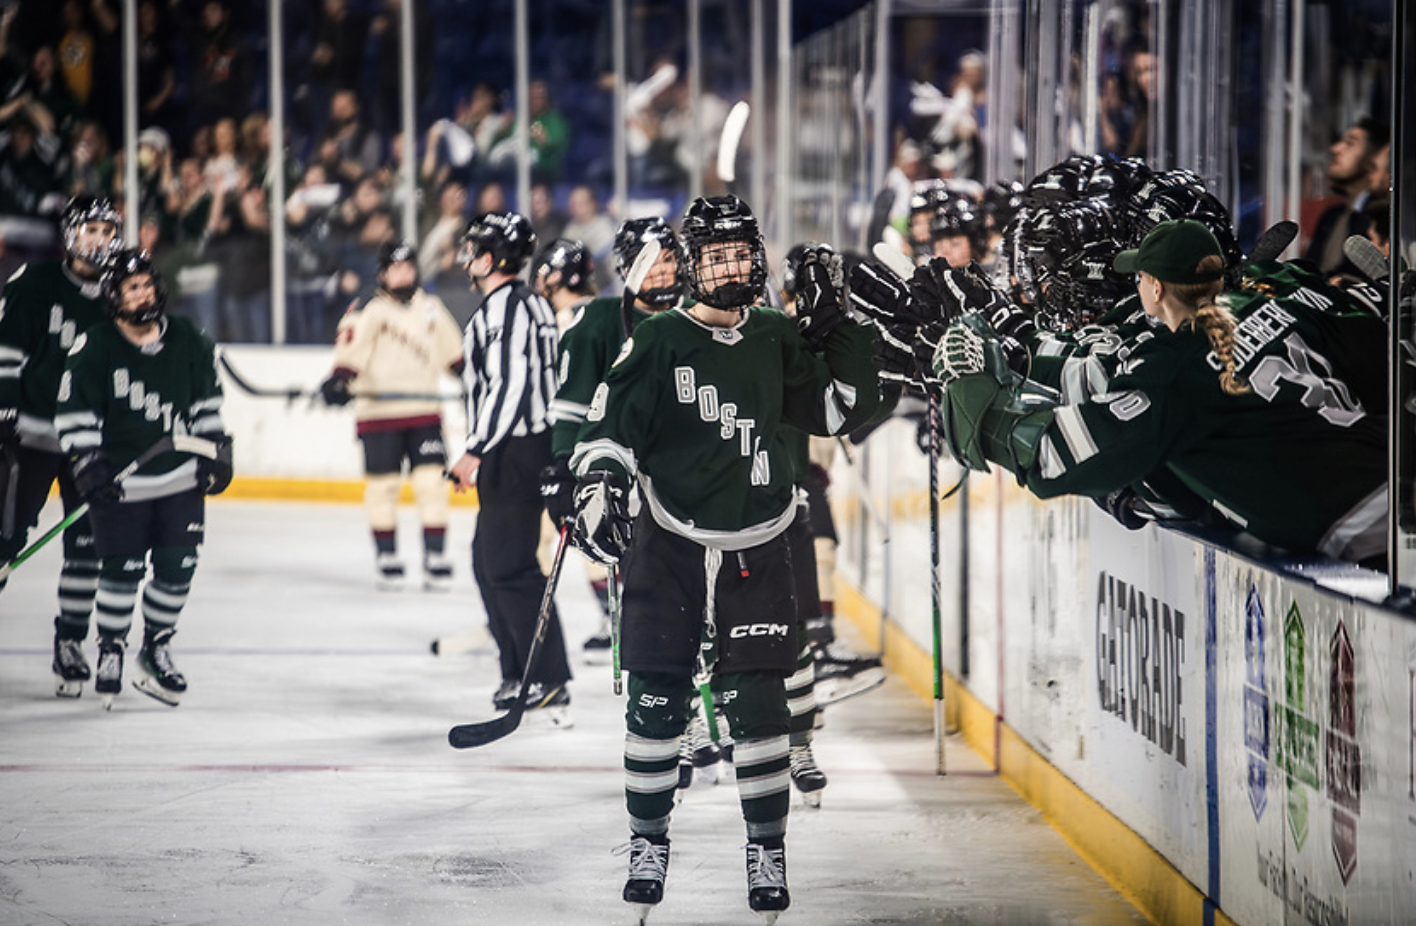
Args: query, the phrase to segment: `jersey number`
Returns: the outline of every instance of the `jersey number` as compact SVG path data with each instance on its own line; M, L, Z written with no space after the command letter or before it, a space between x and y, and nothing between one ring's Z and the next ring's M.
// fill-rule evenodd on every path
M1300 400L1304 406L1316 410L1321 417L1337 426L1348 427L1365 417L1365 411L1360 402L1354 399L1343 382L1331 376L1331 364L1321 355L1311 350L1297 333L1291 333L1284 341L1288 356L1266 356L1255 368L1249 379L1255 393L1272 403L1282 382L1293 383L1304 390Z

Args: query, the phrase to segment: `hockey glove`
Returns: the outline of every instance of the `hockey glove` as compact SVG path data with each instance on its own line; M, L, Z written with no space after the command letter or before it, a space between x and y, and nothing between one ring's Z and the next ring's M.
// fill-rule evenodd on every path
M906 339L912 338L919 321L907 284L882 265L866 261L852 268L849 280L849 298L854 307L882 328L893 331L902 330Z
M13 442L17 442L18 436L18 409L14 407L0 408L0 448Z
M341 371L333 374L320 385L320 394L325 403L330 406L343 406L348 404L352 399L349 382L352 377L347 371Z
M94 507L113 504L121 501L123 494L121 486L114 482L114 472L106 455L101 451L92 451L73 459L72 470L76 490L84 500Z
M224 434L212 439L217 450L215 458L197 457L197 489L206 495L218 495L228 487L232 479L234 471L233 463L232 438Z
M934 377L925 373L930 369L933 351L923 349L919 342L905 343L898 340L889 330L882 327L877 322L872 322L879 334L876 357L879 378L883 381L909 384L922 388Z
M631 517L629 513L628 485L622 476L608 471L593 471L581 477L575 491L576 522L575 527L576 545L592 560L606 566L616 564L629 549L631 538Z
M842 306L841 297L844 281L841 257L827 244L807 244L803 249L795 264L794 273L797 284L796 312L798 328L811 349L820 350L824 345L826 336L846 319Z
M559 456L542 469L540 475L540 490L547 513L557 527L565 523L574 521L576 513L575 498L575 480L569 468L569 457Z
M1002 384L1006 385L1012 382L1013 378L996 338L982 316L971 313L961 317L950 325L939 342L932 361L934 372L945 385L970 374L990 373Z

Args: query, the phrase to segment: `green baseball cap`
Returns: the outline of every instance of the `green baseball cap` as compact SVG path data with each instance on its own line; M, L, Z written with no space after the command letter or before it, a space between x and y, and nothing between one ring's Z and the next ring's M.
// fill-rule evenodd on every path
M1202 260L1211 255L1223 258L1222 249L1214 235L1204 224L1192 219L1182 219L1159 223L1148 232L1138 248L1121 251L1114 259L1114 269L1124 275L1142 271L1163 282L1184 284L1210 282L1222 278L1223 269L1199 270Z

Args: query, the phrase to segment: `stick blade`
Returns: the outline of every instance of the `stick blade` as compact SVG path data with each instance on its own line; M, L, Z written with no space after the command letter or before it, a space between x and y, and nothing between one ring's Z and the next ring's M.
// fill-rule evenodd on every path
M1390 272L1389 258L1381 252L1379 248L1364 236L1352 235L1344 241L1343 250L1346 257L1364 274L1376 283L1388 279Z
M909 257L897 248L884 241L879 241L872 247L872 255L894 273L902 280L908 281L914 274L915 268Z
M1283 220L1276 223L1261 234L1249 256L1249 261L1265 261L1277 259L1299 234L1299 227L1297 223L1289 220Z
M448 735L449 744L456 749L475 748L498 740L507 736L518 728L524 714L524 706L519 704L510 711L494 719L479 723L457 725L450 729Z
M660 242L656 239L651 239L645 242L631 266L625 280L625 290L630 293L637 294L642 287L644 280L657 260L662 249Z
M736 179L736 161L739 145L750 116L750 106L746 101L740 100L733 106L725 120L717 156L717 172L720 180L727 184L732 184Z

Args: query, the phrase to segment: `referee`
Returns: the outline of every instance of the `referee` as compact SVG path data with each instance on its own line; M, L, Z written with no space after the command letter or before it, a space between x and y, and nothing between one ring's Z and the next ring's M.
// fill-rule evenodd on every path
M489 629L499 649L502 682L492 701L499 710L514 704L535 633L539 607L547 580L536 558L543 509L538 476L551 457L551 433L546 411L556 388L557 327L551 306L516 277L537 245L532 228L525 216L509 213L487 213L476 218L462 237L460 260L484 299L466 327L464 342L465 376L468 398L468 433L463 456L450 469L458 491L478 487L479 513L472 547L473 571L487 612ZM553 609L545 639L529 675L528 710L544 708L555 726L569 726L569 669L560 622Z

